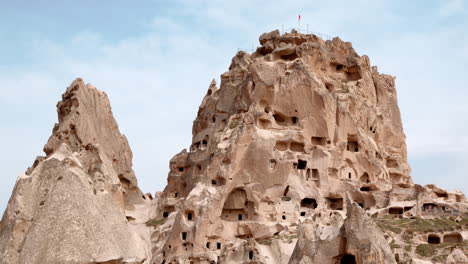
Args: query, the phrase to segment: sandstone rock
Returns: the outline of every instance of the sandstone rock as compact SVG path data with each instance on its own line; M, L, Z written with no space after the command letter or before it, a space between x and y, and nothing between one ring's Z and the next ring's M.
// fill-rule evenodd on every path
M128 223L128 219L136 220L135 216L126 216L145 204L140 191L136 185L136 180L131 165L132 154L125 137L121 135L111 112L107 96L90 85L86 85L78 78L68 89L57 106L59 118L59 123L55 125L52 135L44 148L47 156L38 158L32 167L28 169L27 173L19 176L7 209L0 224L0 263L23 263L27 264L52 263L141 263L150 258L149 232L140 228L145 224Z
M46 156L37 158L32 167L18 179L7 209L0 224L0 264L27 263L251 263L442 263L456 263L466 260L468 229L468 203L462 192L444 190L432 185L421 186L412 182L407 157L406 142L397 101L394 77L378 73L377 67L372 67L367 56L359 56L349 43L336 38L325 41L314 35L274 31L260 36L260 46L253 55L242 51L235 55L227 72L221 75L220 86L213 79L201 104L192 130L193 140L189 150L183 150L170 160L167 187L153 197L140 191L132 168L132 155L126 139L119 131L105 94L78 79L69 87L58 105L59 121L44 149Z
M356 204L352 204L348 199L348 206L347 215L345 219L339 219L339 222L331 223L323 218L326 212L321 212L315 215L312 221L307 221L302 225L310 225L307 227L302 227L299 232L299 240L292 256L289 262L290 264L301 263L363 263L396 263L395 259L389 246L382 232L367 216L364 210ZM337 218L341 218L341 214L336 214Z
M468 263L468 259L462 250L458 249L455 249L447 258L446 263L449 264L466 264Z
M394 77L378 73L377 67L371 67L368 56L359 56L349 43L336 38L325 41L314 35L305 35L294 32L281 35L277 30L260 36L260 46L254 54L240 52L233 58L228 72L222 74L220 88L212 81L193 125L193 141L189 151L183 150L171 160L167 187L156 199L153 218L164 220L164 225L156 226L153 233L153 262L158 263L352 263L392 263L409 260L416 254L412 246L410 252L404 251L406 244L394 244L404 235L387 229L402 218L417 222L420 217L447 217L461 213L454 208L466 211L466 201L463 195L449 192L429 186L414 185L411 179L404 134L397 101ZM427 234L405 234L405 238L417 243L427 243Z

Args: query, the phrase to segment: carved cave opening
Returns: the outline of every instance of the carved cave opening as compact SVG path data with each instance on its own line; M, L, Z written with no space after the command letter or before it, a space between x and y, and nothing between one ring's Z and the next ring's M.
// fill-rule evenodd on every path
M432 234L428 236L427 242L430 244L440 244L441 240L439 236Z
M356 259L354 255L347 253L349 254L345 254L340 257L339 262L336 263L343 264L357 264Z
M229 195L224 204L223 211L222 209L221 219L232 222L238 221L242 221L246 220L250 218L254 211L254 203L247 199L247 195L244 189L240 188L233 190Z
M311 209L316 209L318 205L315 199L311 198L305 198L301 200L301 207L303 207Z

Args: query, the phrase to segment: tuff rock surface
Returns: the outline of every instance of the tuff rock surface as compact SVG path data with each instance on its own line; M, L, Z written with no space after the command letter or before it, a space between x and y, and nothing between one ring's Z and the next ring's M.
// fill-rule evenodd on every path
M140 193L132 167L132 155L126 139L120 133L111 112L107 96L79 79L69 87L58 105L59 121L44 149L46 156L38 158L26 174L20 176L0 225L0 263L244 263L361 263L466 263L468 228L468 204L463 193L445 191L433 185L422 186L412 183L407 157L406 142L397 101L394 77L378 73L366 56L359 56L349 43L336 38L326 41L314 35L273 31L260 36L260 46L252 55L241 51L233 58L228 72L222 74L220 87L212 80L193 125L193 140L189 150L184 150L171 159L167 188L153 197Z
M153 226L153 263L411 263L413 258L431 261L434 256L450 254L449 249L428 246L429 230L441 237L451 231L463 237L455 246L466 249L463 239L466 235L466 220L467 202L461 192L447 192L434 186L414 185L410 176L405 139L397 101L394 77L378 73L377 67L372 67L368 57L356 54L351 44L337 38L325 41L313 35L305 35L294 32L281 35L277 30L260 36L260 46L253 55L240 51L233 59L228 72L222 74L220 87L213 80L200 107L192 129L193 141L189 150L183 150L171 160L167 186L163 192L157 194L152 217L160 221ZM431 225L442 217L446 226ZM430 219L418 226L424 217ZM421 245L435 248L417 248Z
M135 223L129 222L127 217L140 208L145 208L145 197L137 187L137 183L132 167L132 154L126 138L120 133L113 117L107 95L78 79L71 84L57 106L59 123L55 125L52 135L44 148L45 157L38 157L31 168L24 174L18 177L13 193L0 225L0 264L21 263L28 264L53 263L142 263L148 259L150 248L148 231L144 223L147 219L142 219L141 228Z

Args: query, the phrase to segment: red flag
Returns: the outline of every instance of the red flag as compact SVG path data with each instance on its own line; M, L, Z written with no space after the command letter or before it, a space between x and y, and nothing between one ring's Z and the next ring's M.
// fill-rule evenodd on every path
M301 15L298 15L298 19L300 22L301 16Z

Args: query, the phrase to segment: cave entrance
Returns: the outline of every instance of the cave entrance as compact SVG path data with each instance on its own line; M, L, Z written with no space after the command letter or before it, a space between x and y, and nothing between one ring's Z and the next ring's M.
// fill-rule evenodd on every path
M343 264L356 264L356 260L354 255L350 254L346 254L342 256L340 262L338 263Z
M343 199L341 198L328 197L326 198L327 204L329 209L334 210L343 210Z
M461 243L463 242L463 238L461 234L459 233L453 233L445 235L444 234L443 241L444 239L444 243Z
M317 203L315 199L311 198L305 198L301 200L301 207L309 208L312 209L316 209L317 207Z
M165 206L163 210L163 218L168 218L171 213L175 211L175 207L173 206Z
M232 222L248 220L250 215L252 215L254 208L253 202L248 201L246 193L244 189L239 188L232 191L229 195L224 204L222 212L221 219Z
M297 168L299 170L305 170L307 166L307 161L299 159L297 165L298 163Z
M430 212L437 212L438 210L438 205L433 203L424 203L423 206L423 211Z
M404 210L402 207L391 207L388 209L388 213L391 214L395 215L399 215L403 214Z
M354 152L359 152L359 145L358 140L356 135L348 135L347 150L347 151Z
M311 141L312 145L326 145L327 139L328 138L322 137L311 137Z
M441 240L440 242L440 237L436 235L429 235L428 238L428 240L427 240L429 244L440 244Z

